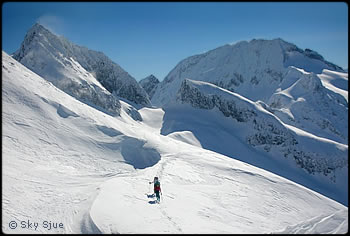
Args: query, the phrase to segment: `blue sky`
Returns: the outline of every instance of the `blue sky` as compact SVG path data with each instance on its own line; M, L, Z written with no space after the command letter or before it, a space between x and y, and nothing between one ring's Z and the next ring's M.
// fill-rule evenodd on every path
M134 2L46 2L26 2L13 3L9 2L2 5L2 49L10 54L19 48L27 31L37 21L58 35L62 35L74 43L95 50L101 51L123 68L137 80L153 74L161 80L174 68L179 61L189 56L201 53L229 43L256 38L271 39L279 37L287 41L295 44L302 49L309 48L318 52L326 59L344 68L348 68L348 5L343 2L247 2Z

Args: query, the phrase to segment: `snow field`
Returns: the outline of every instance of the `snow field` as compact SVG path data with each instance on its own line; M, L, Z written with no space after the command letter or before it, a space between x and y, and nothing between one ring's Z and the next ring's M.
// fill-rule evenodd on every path
M324 204L325 197L292 182L244 163L205 150L196 152L194 147L191 151L162 155L161 161L154 166L143 170L138 170L132 175L113 179L102 185L100 194L96 198L90 211L91 217L101 232L108 233L267 233L279 231L290 225L296 224L315 216L331 214L336 209L346 209L334 201L330 201ZM148 198L152 191L148 183L155 176L159 176L163 193L160 204L155 204L154 198ZM323 203L322 207L311 207L318 205Z
M286 227L286 229L280 232L276 232L279 234L344 234L348 233L348 220L344 220L348 218L348 212L345 210L341 210L328 216L323 215L319 216L298 224L291 226Z

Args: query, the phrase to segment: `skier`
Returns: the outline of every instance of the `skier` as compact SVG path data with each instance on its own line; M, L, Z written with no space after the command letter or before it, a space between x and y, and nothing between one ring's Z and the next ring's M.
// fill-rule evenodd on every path
M154 192L156 196L158 202L160 202L160 195L161 191L160 184L158 177L154 177L154 181L152 182L148 182L151 183L149 184L154 183Z

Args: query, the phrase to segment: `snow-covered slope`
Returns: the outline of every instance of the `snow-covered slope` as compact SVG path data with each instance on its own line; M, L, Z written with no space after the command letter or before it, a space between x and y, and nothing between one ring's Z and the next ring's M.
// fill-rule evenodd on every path
M223 119L217 118L209 122L211 127L215 127L217 122L219 127L215 136L218 144L199 141L205 148L236 158L241 154L232 150L237 148L237 143L244 143L256 149L267 153L270 158L274 157L278 161L292 160L291 166L286 168L292 169L299 166L316 179L321 178L317 181L324 184L322 192L324 193L325 189L332 188L326 195L334 197L339 201L347 204L348 188L348 146L325 138L318 137L289 125L284 124L280 119L267 110L258 102L253 102L237 94L221 88L209 83L185 79L179 91L177 100L182 103L189 104L193 107L220 113L225 117L230 118L231 122L224 126L227 132L229 129L231 133L230 138L220 133ZM199 139L203 139L203 134L214 136L213 132L211 132L203 125L202 130L196 129L195 120L199 124L207 119L203 115L199 115L194 121L169 117L163 125L162 129L162 133L167 135L174 132L185 131L192 131L194 135ZM278 171L278 169L272 169L269 163L256 164L258 160L251 159L249 163L274 171ZM277 173L295 181L295 176L292 172L283 174L278 172ZM165 110L168 117L167 112L171 114L172 107ZM187 110L183 108L182 114L186 117ZM181 108L176 108L178 113ZM333 183L336 186L330 187ZM207 112L206 116L211 115ZM337 192L336 196L333 191Z
M151 168L140 170L135 174L110 180L101 185L101 191L95 200L90 211L91 218L102 233L164 233L168 234L181 233L201 234L214 233L244 234L248 233L261 234L281 231L289 226L293 226L302 222L308 223L312 218L329 216L342 212L338 217L328 221L322 232L346 233L347 229L348 213L347 208L339 207L330 202L326 203L324 197L301 186L247 164L196 148L187 148L180 152L172 145L168 145L167 155L162 156L161 161ZM147 183L155 175L160 177L163 192L160 205L156 204ZM322 221L319 225L322 230Z
M141 148L144 141L123 135L122 121L116 125L114 116L110 116L75 99L28 69L3 52L2 57L2 125L2 157L3 193L2 197L3 221L3 232L51 232L41 226L38 230L17 227L14 231L9 228L9 222L13 220L17 221L19 226L20 221L42 222L46 220L57 223L62 222L66 227L54 232L77 232L81 231L80 223L97 193L96 187L108 177L133 170L133 166L153 164L159 159L159 155L153 154L153 150ZM123 153L124 148L131 147L137 153L148 152L152 162L139 160L135 160L130 153ZM133 120L124 110L124 106L122 101L121 106L121 116L125 119Z
M284 123L289 124L321 137L327 138L341 143L348 144L348 108L347 93L347 86L345 91L344 85L348 74L328 71L325 70L324 74L317 75L313 73L309 73L294 67L290 67L279 88L271 97L268 102L270 111L280 118ZM344 82L337 84L342 85L342 89L338 88L327 81L332 81L335 83L334 75L340 75L339 82Z
M341 211L343 210L337 212L330 215L321 215L319 216L292 226L289 226L284 230L280 232L276 232L276 234L344 234L348 233L348 221L343 219L348 218L347 214L349 213L346 211Z
M323 86L334 92L339 94L345 98L348 103L348 72L345 73L332 71L328 70L323 70L323 73L318 75L318 76L321 80Z
M155 76L151 74L151 75L139 81L139 83L147 93L149 95L150 99L152 98L155 92L156 88L159 83L159 81Z
M21 45L20 49L13 54L14 58L39 75L51 82L59 88L80 99L91 103L98 106L104 106L113 109L121 107L117 99L109 94L113 94L140 105L151 105L147 94L139 85L136 80L132 77L118 65L112 61L102 53L98 52L73 44L63 37L55 35L41 25L36 23L27 33L24 40ZM104 92L108 89L109 93Z
M112 116L91 107L68 95L22 65L3 52L2 57L2 120L3 124L2 145L2 173L3 177L2 196L2 230L6 233L176 233L262 233L281 232L289 226L299 225L318 217L337 216L331 224L327 223L327 232L343 232L348 220L346 207L322 195L276 175L248 164L174 139L184 137L193 142L195 137L188 133L178 136L169 137L158 134L167 114L160 109L143 108L139 111L144 121L136 121L126 113L131 106L121 101L120 116ZM148 183L156 174L160 177L163 192L161 204L154 204ZM45 220L57 225L62 222L62 228L45 228ZM25 222L32 222L31 227Z

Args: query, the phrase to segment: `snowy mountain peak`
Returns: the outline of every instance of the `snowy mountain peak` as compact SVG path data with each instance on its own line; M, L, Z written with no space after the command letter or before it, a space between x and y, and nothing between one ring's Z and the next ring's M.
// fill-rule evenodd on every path
M47 34L52 33L42 25L39 23L35 23L30 29L28 32L30 34L34 32L38 33L41 32L47 33L49 33Z
M37 22L27 31L27 34L31 35L31 34L35 33L39 34L40 33L49 35L50 34L55 34L51 32L41 24Z
M112 61L101 52L94 51L84 47L73 44L68 40L61 36L57 36L41 25L37 23L30 29L29 29L21 46L13 55L15 59L23 64L30 69L51 82L60 88L66 91L68 84L72 83L76 84L79 76L79 86L86 87L86 80L84 83L84 77L94 77L89 81L94 80L97 87L101 87L109 92L112 96L116 96L130 101L136 105L145 106L150 106L150 101L147 94L134 78L125 71L117 64ZM91 95L91 88L85 88L86 92L80 91L79 94L84 97L78 97L84 101L88 97L97 97ZM85 75L81 76L76 74L77 69L73 68L72 63L84 71ZM86 97L86 93L90 94Z
M152 74L151 75L139 81L139 83L147 93L148 94L150 98L152 98L156 89L157 85L159 84L159 80Z
M159 83L159 80L152 74L150 75L145 78L140 80L139 83L142 84L148 82Z

